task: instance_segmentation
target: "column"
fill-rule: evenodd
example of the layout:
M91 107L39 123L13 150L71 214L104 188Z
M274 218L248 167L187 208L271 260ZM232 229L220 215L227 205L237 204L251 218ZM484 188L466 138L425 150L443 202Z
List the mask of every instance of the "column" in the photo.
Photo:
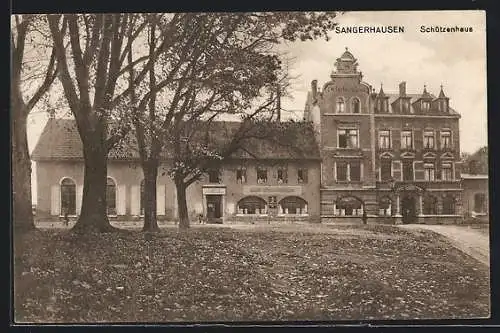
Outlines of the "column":
M398 216L401 216L400 211L400 198L399 193L396 197L396 214L394 215Z
M51 188L51 208L50 206L51 215L55 216L59 216L61 212L60 203L60 196L61 198L60 190L60 186L58 185L53 185Z
M82 202L83 192L83 185L77 185L76 190L77 190L76 195L76 211L77 215L80 215Z
M347 163L347 180L349 181L351 180L350 171L350 163Z
M157 184L157 198L156 196L157 202L157 215L160 216L161 216L165 215L165 185L161 184Z
M118 185L117 190L117 215L126 215L126 185Z
M140 187L136 185L132 185L131 188L130 208L130 214L133 216L139 216L140 214Z

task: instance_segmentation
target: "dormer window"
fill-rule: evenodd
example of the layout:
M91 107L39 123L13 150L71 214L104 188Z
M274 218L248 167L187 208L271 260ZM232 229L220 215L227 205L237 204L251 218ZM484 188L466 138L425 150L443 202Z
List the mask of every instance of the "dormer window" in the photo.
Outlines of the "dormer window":
M428 101L422 101L422 111L426 112L429 111L430 107L430 102Z
M439 103L439 110L442 112L447 112L446 103L446 101L444 100L440 100Z
M352 101L352 113L360 113L360 102L358 98L354 98Z
M343 98L341 97L340 96L337 100L336 105L336 109L337 113L345 113L345 102Z
M404 113L408 113L409 111L410 105L409 100L406 100L406 99L402 101L402 109Z

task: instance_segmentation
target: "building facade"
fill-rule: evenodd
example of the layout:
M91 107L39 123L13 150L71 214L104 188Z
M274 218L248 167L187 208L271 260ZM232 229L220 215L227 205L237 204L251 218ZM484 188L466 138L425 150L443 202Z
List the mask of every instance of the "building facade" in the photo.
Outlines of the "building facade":
M457 223L462 217L460 175L459 114L451 108L442 87L437 97L429 93L425 86L420 94L411 94L406 91L406 82L401 82L397 93L386 93L382 86L377 93L371 85L363 81L363 75L358 69L357 59L347 50L336 61L330 80L320 90L316 80L312 81L305 108L305 118L314 123L321 152L321 215L324 220L341 222L359 218L365 212L370 221L393 223Z
M460 223L470 208L472 197L464 191L468 185L461 176L459 124L460 115L453 109L442 87L437 96L428 92L424 85L420 93L408 93L405 82L401 82L396 92L386 92L381 85L378 92L363 80L356 58L347 50L337 59L330 80L320 88L316 79L312 81L303 116L312 130L293 140L310 154L298 157L281 151L279 147L265 147L260 150L258 161L248 156L237 156L225 162L222 168L211 173L187 189L188 209L193 220L201 214L214 221L223 223L244 221L297 220L332 222L361 222L363 215L372 223ZM83 157L80 139L72 120L50 119L33 153L37 171L38 187L37 213L39 218L58 218L68 209L72 215L78 215L83 189ZM108 196L109 215L118 219L141 219L142 209L142 170L137 157L129 159L111 156L109 161ZM175 186L169 177L163 175L158 178L157 201L159 219L175 220L177 215ZM168 168L169 161L165 158L162 168Z
M188 209L191 219L195 221L201 215L216 223L224 223L242 221L295 220L319 220L320 214L319 198L320 176L320 168L319 151L311 128L310 135L302 135L295 138L297 146L304 146L305 155L297 156L284 152L270 143L260 143L260 147L252 146L258 150L260 156L259 161L244 154L240 154L225 162L222 167L209 172L198 181L189 186L186 193ZM49 119L31 157L36 161L37 185L37 206L36 215L39 220L52 220L62 218L66 212L73 218L79 215L82 200L84 171L82 146L74 121L70 119ZM109 218L120 220L134 220L141 219L143 214L143 173L138 158L133 151L128 157L123 159L123 154L110 154L108 168L107 205ZM157 213L159 220L177 221L177 201L175 185L170 177L164 172L159 172L157 183ZM167 157L161 162L160 171L168 170L170 161Z

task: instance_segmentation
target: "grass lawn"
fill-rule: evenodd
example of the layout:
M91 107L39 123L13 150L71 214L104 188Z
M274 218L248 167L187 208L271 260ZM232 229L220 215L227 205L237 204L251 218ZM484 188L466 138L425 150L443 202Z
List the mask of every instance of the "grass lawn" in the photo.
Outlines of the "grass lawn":
M36 231L26 235L16 245L15 270L15 317L17 322L130 322L300 320L473 318L489 316L489 268L452 247L439 235L429 232L413 232L390 226L331 226L274 226L232 227L199 226L182 233L174 228L166 228L154 238L148 250L144 235L137 231L125 231L111 234L91 235L79 238L71 232L54 230Z

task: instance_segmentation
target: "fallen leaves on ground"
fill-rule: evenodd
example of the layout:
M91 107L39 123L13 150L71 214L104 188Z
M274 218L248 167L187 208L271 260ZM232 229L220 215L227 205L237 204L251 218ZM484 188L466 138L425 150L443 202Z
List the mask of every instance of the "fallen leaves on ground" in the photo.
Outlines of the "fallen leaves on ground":
M228 228L194 228L188 232L168 229L154 235L152 242L146 242L142 233L129 231L116 233L79 236L68 231L35 231L24 236L16 245L15 268L15 317L18 322L138 322L205 321L414 319L485 317L489 315L489 273L486 267L452 247L440 236L430 232L413 233L391 226L321 226L315 231L299 229L282 231L275 227L240 230Z

